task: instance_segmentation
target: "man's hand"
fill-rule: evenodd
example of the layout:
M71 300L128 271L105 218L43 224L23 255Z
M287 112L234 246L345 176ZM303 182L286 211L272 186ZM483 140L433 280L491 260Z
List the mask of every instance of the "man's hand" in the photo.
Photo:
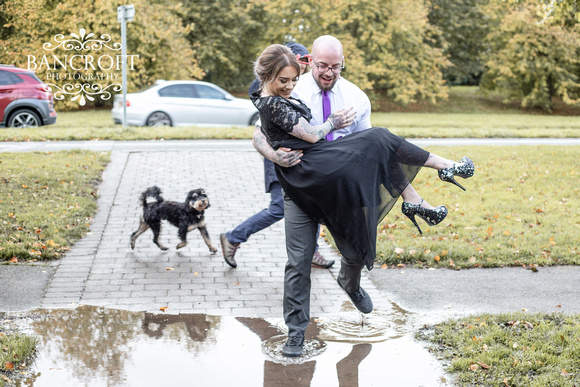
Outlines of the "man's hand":
M257 126L253 136L252 142L255 149L263 156L273 162L283 167L291 167L300 163L303 152L302 150L294 150L282 147L275 151L273 149L267 141L265 136L261 131L259 126Z
M292 167L300 163L303 152L302 150L293 150L289 148L281 147L276 151L274 152L274 156L273 162L283 167Z

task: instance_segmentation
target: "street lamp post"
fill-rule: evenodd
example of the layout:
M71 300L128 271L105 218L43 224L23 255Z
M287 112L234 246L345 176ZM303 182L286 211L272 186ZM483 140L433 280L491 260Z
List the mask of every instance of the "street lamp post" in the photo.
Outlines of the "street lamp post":
M123 119L122 124L125 129L127 125L126 108L126 99L127 77L127 61L126 38L126 23L133 20L135 15L135 9L133 5L122 5L117 8L117 19L121 24L122 53L122 93L123 97L122 101L123 111Z

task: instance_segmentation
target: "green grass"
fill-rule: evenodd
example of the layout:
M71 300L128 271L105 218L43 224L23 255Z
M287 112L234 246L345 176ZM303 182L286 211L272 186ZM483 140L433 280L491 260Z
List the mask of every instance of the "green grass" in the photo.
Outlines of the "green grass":
M377 97L373 102L374 111L371 117L372 125L380 127L386 127L400 135L409 138L441 138L462 137L485 138L493 137L540 138L560 137L571 138L580 138L580 107L572 107L557 103L555 113L551 115L540 114L536 111L524 111L516 105L503 105L499 95L484 96L474 87L451 87L449 100L440 102L436 105L422 104L411 105L405 108L391 104L384 98ZM0 129L0 141L91 140L139 140L162 139L251 139L254 127L162 127L158 128L144 127L130 127L123 129L121 125L114 125L109 110L86 110L71 112L59 112L56 124L39 128L15 130L11 129Z
M580 137L580 121L579 117L563 116L545 116L518 114L466 114L418 113L414 114L406 113L373 113L372 122L374 126L386 127L398 135L408 138L455 138L459 137L478 138L573 138Z
M109 160L109 154L83 151L68 151L49 153L0 153L0 261L16 259L20 261L57 258L78 240L84 236L89 229L89 224L97 209L96 193L96 185L100 180L100 175Z
M484 314L446 322L432 326L425 327L417 333L417 338L430 342L431 350L448 365L447 370L453 379L453 384L459 386L506 386L515 387L580 386L580 315L548 314L530 314L521 312L517 313L494 315Z
M371 119L374 126L386 127L397 134L407 138L446 138L461 137L484 138L552 138L556 137L575 138L580 137L580 121L578 117L562 116L546 116L519 114L451 114L429 113L373 113ZM255 127L128 127L124 129L121 125L114 125L107 110L67 112L59 113L57 124L43 127L17 130L8 128L0 129L0 141L39 141L54 140L61 141L84 140L109 140L194 139L251 139Z
M254 127L243 127L131 127L123 128L122 125L114 125L109 110L88 110L90 111L58 112L57 123L54 125L16 130L8 128L0 129L0 141L45 141L49 140L64 141L87 140L132 140L173 139L177 140L186 139L248 139L252 137Z
M428 147L428 151L457 161L464 155L470 156L476 165L475 175L469 179L457 179L468 190L464 192L454 185L439 180L435 169L423 168L413 183L416 190L424 199L434 206L444 204L449 210L449 214L443 222L436 226L429 226L421 219L417 219L424 236L419 234L410 220L400 212L401 198L380 225L377 243L377 266L394 267L400 264L417 267L439 267L456 268L580 264L579 238L580 226L580 195L578 182L580 171L580 147L576 146L500 146L486 147L466 146L462 147Z
M15 376L26 370L35 355L35 350L37 343L37 339L31 336L25 335L17 332L9 331L0 325L0 387L7 385L13 385Z

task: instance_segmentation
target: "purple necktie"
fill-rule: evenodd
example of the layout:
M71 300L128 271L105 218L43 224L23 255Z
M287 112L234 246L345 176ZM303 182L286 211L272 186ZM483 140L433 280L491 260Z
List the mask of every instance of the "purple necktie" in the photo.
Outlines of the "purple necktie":
M322 91L323 99L322 97L323 105L323 122L327 122L326 121L328 117L331 113L331 108L330 101L328 93L328 91ZM326 137L327 141L332 141L333 137L332 133L328 133Z

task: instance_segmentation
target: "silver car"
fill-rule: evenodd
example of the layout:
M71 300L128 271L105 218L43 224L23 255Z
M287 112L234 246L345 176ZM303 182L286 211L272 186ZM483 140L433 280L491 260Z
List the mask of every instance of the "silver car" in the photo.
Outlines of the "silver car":
M183 126L200 124L205 125L230 125L243 126L254 125L259 117L258 111L249 99L236 98L221 88L211 83L198 81L157 81L154 85L139 92L127 94L127 124L134 126ZM122 123L123 116L122 95L118 94L114 99L114 105L112 111L112 118L116 124Z

